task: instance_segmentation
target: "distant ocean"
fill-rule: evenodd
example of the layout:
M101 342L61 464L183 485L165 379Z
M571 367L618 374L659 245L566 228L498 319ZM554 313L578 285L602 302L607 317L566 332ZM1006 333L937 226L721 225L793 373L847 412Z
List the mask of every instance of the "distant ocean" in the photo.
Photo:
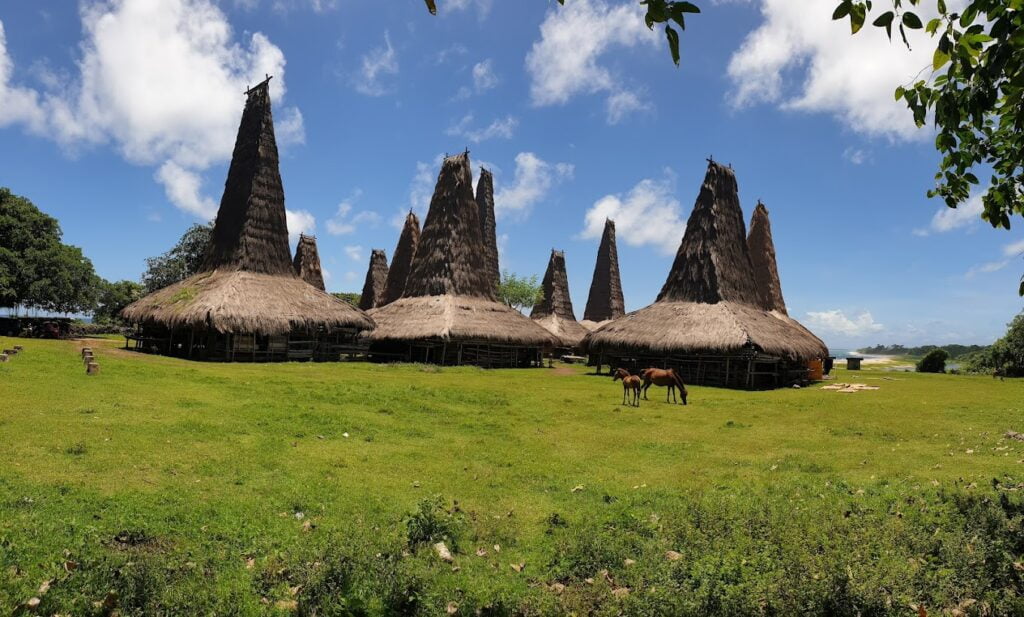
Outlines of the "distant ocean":
M861 354L852 349L844 348L829 348L829 355L834 357L838 359L844 359L850 355L854 355L860 357L865 357L867 354Z

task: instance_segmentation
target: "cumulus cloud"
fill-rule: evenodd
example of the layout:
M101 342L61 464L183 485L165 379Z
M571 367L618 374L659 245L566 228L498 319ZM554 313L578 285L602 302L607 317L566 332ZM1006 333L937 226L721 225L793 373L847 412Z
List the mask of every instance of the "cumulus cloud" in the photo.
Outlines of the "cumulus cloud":
M391 92L394 87L385 82L389 76L397 75L399 71L399 65L396 51L391 43L389 33L385 30L384 37L384 46L375 48L363 56L360 69L354 81L354 86L357 92L369 96L382 96Z
M497 217L517 216L522 217L528 214L532 206L544 198L555 184L574 175L574 166L567 163L550 164L531 152L520 152L515 159L514 182L509 186L500 188L495 194L495 208Z
M658 34L647 29L643 21L643 9L640 4L612 3L603 0L576 0L549 12L540 27L541 38L534 43L526 59L526 67L531 79L530 93L533 106L562 105L577 95L604 93L608 94L609 121L622 119L625 113L639 109L635 97L631 101L621 77L600 62L607 53L615 49L636 47L642 45L657 46Z
M646 111L651 109L651 105L641 100L636 93L628 91L620 91L609 95L606 101L606 118L608 123L613 125L619 123L629 114L640 111Z
M129 163L158 167L154 177L163 184L169 199L179 208L203 218L209 218L212 199L201 194L201 172L230 158L246 86L261 82L266 74L273 75L271 99L279 105L285 93L284 53L264 35L257 32L238 43L224 13L211 0L166 0L159 2L85 2L79 7L84 33L76 75L43 80L44 91L39 92L12 84L13 67L0 26L0 125L19 123L34 133L50 137L69 150L97 144L112 144ZM302 114L295 108L278 109L284 123L278 144L283 146L303 140Z
M491 59L487 59L474 65L472 72L474 87L477 92L482 92L496 87L499 82L499 79L493 69L493 63Z
M472 125L474 118L473 114L466 114L459 122L447 129L446 133L449 135L462 137L473 143L477 143L496 138L511 139L518 124L518 120L512 116L495 119L488 126L474 128Z
M1017 259L1024 255L1024 239L1005 245L1002 250L1002 259L985 263L973 267L965 274L966 278L971 278L978 274L995 272L1006 268L1015 259Z
M294 246L297 242L300 234L311 234L315 229L315 218L313 214L305 210L297 210L295 211L286 209L286 222L289 236L289 240Z
M913 230L914 235L925 236L935 233L943 233L972 226L978 222L983 209L982 196L985 191L981 191L971 196L968 201L953 209L943 205L936 211L927 227Z
M841 309L833 309L819 312L811 311L807 313L806 322L811 330L854 337L880 332L884 330L884 326L874 320L870 312L864 311L848 317Z
M359 245L346 245L343 249L344 253L352 260L357 262L361 262L364 258L363 253L363 247Z
M903 102L894 101L893 92L897 86L929 75L934 44L923 31L907 31L913 49L909 52L896 35L890 43L883 30L868 25L857 36L850 36L848 21L831 21L834 2L794 2L790 0L760 0L763 23L747 36L740 48L732 57L727 71L734 86L729 96L732 104L739 108L758 103L776 104L787 110L830 113L850 129L863 134L901 139L921 138L927 133L917 129ZM925 19L932 17L924 5L916 11Z
M328 220L326 224L328 232L332 235L347 235L355 232L360 224L368 224L375 225L380 222L380 215L375 212L365 210L353 213L354 204L363 193L358 188L352 195L341 202L338 207L334 217Z
M686 224L681 205L674 195L675 177L671 170L666 170L663 179L643 179L625 194L611 194L603 197L587 210L584 219L584 229L579 236L589 239L600 239L606 219L615 220L617 237L631 246L653 246L663 254L671 255L677 252Z

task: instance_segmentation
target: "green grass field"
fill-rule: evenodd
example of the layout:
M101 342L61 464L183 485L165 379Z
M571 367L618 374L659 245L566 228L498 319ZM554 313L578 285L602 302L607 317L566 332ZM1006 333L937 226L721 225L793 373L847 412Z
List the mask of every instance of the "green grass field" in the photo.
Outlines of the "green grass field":
M24 344L25 351L0 368L0 614L566 614L915 614L919 604L932 614L1003 614L1024 611L1022 503L1017 491L1024 479L1024 443L1003 437L1007 430L1024 431L1024 382L979 377L840 370L838 380L878 385L881 390L844 394L813 388L747 392L691 387L689 407L668 405L660 388L639 409L621 406L621 387L580 367L491 371L411 365L335 364L231 365L195 363L123 352L110 340L93 341L103 373L86 377L76 342L5 339L0 347ZM432 548L442 540L454 555L447 563Z

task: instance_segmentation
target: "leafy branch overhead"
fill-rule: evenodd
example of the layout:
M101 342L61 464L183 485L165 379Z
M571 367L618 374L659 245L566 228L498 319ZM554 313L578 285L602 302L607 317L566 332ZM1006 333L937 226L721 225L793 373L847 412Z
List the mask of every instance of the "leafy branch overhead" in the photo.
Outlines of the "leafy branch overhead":
M692 3L687 1L659 0L641 0L640 4L645 5L647 9L644 19L648 28L653 30L655 24L665 24L665 32L673 62L678 66L680 62L679 35L672 25L673 21L681 30L685 30L685 15L701 13L699 7ZM428 11L433 15L437 14L436 0L425 0ZM557 0L560 5L564 5L566 0Z

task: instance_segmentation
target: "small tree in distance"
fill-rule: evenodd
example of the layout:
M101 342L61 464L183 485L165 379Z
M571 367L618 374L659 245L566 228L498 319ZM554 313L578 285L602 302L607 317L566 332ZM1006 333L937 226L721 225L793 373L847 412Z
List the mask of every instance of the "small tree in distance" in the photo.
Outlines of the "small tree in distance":
M934 349L929 352L917 363L916 368L917 372L928 373L945 373L945 363L948 358L948 353L943 349Z
M502 274L498 289L499 299L507 305L522 312L525 308L532 308L540 299L542 292L542 288L538 281L538 276L522 277L505 270Z

